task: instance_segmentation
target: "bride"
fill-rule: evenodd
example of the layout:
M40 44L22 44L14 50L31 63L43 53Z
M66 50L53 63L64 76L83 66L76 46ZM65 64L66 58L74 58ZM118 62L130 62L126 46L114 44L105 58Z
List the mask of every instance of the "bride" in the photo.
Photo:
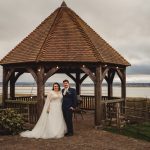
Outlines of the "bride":
M66 125L63 117L62 108L62 94L60 89L60 85L58 83L54 83L53 85L53 89L48 93L47 98L44 105L41 115L38 121L35 126L32 130L33 131L26 131L19 134L23 137L34 138L41 138L45 139L52 138L59 138L63 137L66 132Z

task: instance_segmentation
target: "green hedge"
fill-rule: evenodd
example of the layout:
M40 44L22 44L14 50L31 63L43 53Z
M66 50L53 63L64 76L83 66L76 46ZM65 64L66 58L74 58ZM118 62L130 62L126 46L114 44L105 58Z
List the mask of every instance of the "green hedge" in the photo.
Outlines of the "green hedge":
M8 108L6 109L0 109L0 129L3 130L7 131L14 135L14 134L18 134L23 128L24 120L23 122L23 117L22 115L17 113L14 109Z

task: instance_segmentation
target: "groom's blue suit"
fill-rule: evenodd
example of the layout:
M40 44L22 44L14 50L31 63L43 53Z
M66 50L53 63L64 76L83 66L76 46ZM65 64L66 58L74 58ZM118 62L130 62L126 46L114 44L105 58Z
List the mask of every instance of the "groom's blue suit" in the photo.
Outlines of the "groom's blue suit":
M69 88L65 95L63 95L63 97L62 108L64 117L67 127L67 133L69 134L73 134L73 130L72 115L72 110L70 109L71 107L75 108L77 104L77 101L76 90L72 88ZM64 88L62 91L62 95L64 92Z

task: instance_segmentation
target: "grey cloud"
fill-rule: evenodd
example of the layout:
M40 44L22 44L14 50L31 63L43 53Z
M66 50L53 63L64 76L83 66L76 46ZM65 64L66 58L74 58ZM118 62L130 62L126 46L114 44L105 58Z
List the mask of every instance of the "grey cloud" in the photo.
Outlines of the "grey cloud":
M112 0L114 1L106 0L93 0L95 1L87 0L77 0L75 1L65 0L68 6L72 9L84 20L103 38L122 55L133 65L130 67L128 73L134 74L143 72L144 73L150 73L147 71L150 63L150 29L149 31L150 23L150 0ZM58 7L59 7L62 1L58 0L20 0L12 0L14 1L6 0L0 0L0 60L8 52L14 47L25 37L48 16ZM144 67L138 67L142 65Z
M140 64L142 65L133 65L132 67L128 67L127 70L127 74L131 74L134 75L138 74L149 75L150 73L150 64L144 65Z
M99 1L93 2L87 1L88 12L87 14L83 13L82 12L82 11L87 12L87 8L83 10L85 7L78 12L81 12L81 16L89 25L95 29L97 33L101 36L113 47L121 54L132 64L134 65L138 63L141 64L146 64L150 63L150 32L149 28L150 24L150 2L147 0L134 0L130 1L124 0L117 0L113 1L108 0L104 1Z
M150 64L150 37L149 39L147 38L144 39L139 37L138 39L134 40L128 39L125 41L120 40L120 43L119 40L115 41L114 41L110 44L113 45L114 48L118 50L118 52L120 52L131 64L135 65L139 64L138 65L142 64L145 65Z

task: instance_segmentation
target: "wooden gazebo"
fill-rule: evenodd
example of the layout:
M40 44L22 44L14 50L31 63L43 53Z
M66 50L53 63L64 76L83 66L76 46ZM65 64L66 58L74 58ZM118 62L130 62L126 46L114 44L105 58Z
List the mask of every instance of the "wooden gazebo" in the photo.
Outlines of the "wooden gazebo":
M121 81L121 98L125 106L126 94L126 67L130 65L123 57L104 40L92 29L73 11L63 2L61 6L57 9L48 17L32 32L24 39L11 51L0 61L0 63L3 67L3 106L5 106L5 102L8 98L8 84L10 80L10 98L11 100L15 99L15 83L21 74L26 73L31 73L37 85L37 98L38 114L40 115L44 102L44 91L45 83L49 77L56 73L64 73L73 79L76 84L76 90L78 95L80 95L80 88L82 83L88 75L94 83L95 87L95 126L101 125L104 116L102 106L103 108L102 89L102 81L105 79L108 85L108 100L112 98L113 95L112 86L115 73L117 73ZM77 75L74 77L72 73ZM84 73L83 77L80 73Z

